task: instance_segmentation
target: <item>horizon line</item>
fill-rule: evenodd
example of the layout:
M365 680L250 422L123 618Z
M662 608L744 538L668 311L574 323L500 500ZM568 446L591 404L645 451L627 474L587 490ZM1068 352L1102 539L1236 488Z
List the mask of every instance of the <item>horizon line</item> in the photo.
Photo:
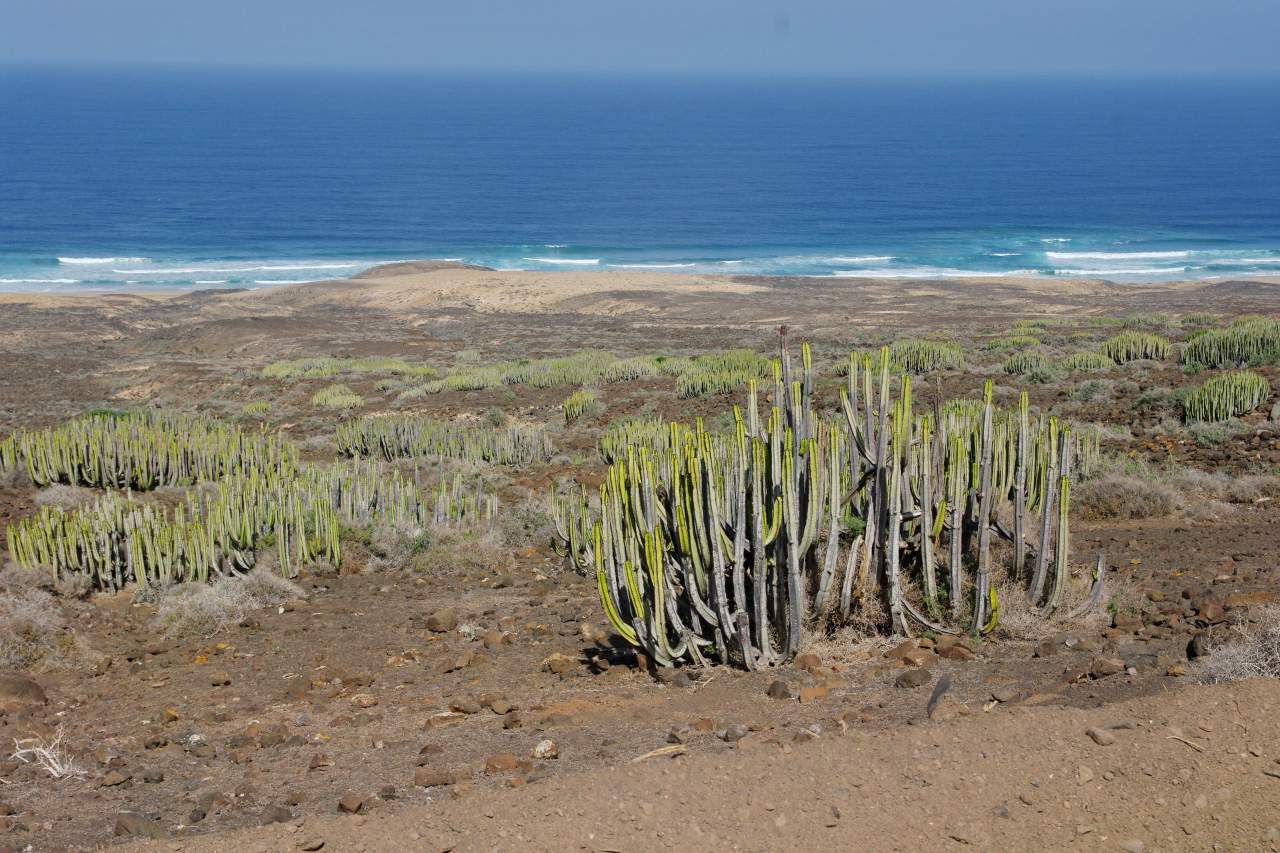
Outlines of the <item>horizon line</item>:
M157 70L198 72L379 73L406 76L462 76L493 77L517 75L535 77L595 77L735 79L904 81L983 80L1036 80L1040 81L1177 79L1196 80L1272 80L1280 78L1280 69L1256 71L1197 69L1066 70L1033 72L1018 70L982 70L911 72L882 70L846 71L811 69L768 71L741 68L699 69L617 68L554 68L399 65L360 63L351 64L202 62L138 59L89 59L85 60L10 58L0 57L0 68L38 70Z

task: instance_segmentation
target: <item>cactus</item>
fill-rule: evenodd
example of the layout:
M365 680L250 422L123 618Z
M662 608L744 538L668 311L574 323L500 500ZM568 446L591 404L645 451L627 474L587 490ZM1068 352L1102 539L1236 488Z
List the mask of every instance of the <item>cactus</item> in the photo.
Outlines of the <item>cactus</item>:
M284 380L299 378L328 378L349 373L385 373L404 376L438 377L438 370L430 365L406 362L401 359L392 357L347 358L319 357L310 357L301 359L276 361L263 368L261 372L264 378Z
M218 422L160 410L115 414L91 414L55 428L17 434L9 439L14 464L22 464L37 487L59 482L74 485L148 490L161 486L188 485L255 470L289 470L297 466L297 451L276 436L248 433Z
M983 350L994 350L1017 349L1039 346L1042 342L1037 338L1028 334L1018 334L1002 337L997 337L985 342L983 346Z
M1042 352L1029 351L1011 353L1003 362L1002 367L1005 373L1012 375L1022 375L1045 370L1049 367L1048 359Z
M429 457L506 465L525 465L550 459L552 451L551 440L541 427L512 426L502 430L494 430L453 422L445 422L418 416L371 416L345 422L338 427L336 437L339 454L350 457L380 456L388 461L404 458Z
M312 405L322 408L331 409L347 409L356 408L363 404L363 399L344 384L339 383L330 385L316 392L311 398Z
M1124 364L1131 361L1142 359L1162 360L1168 358L1172 352L1172 346L1168 340L1150 333L1138 331L1124 331L1106 340L1099 346L1099 351L1117 364Z
M296 450L277 437L250 433L217 422L161 412L92 415L52 429L17 435L0 444L0 465L25 465L36 484L59 482L129 490L107 493L75 511L48 506L6 528L9 555L23 568L51 571L54 575L83 574L99 589L118 589L129 583L157 585L206 579L251 568L261 548L274 545L282 574L291 575L308 562L340 560L339 526L391 525L418 528L428 523L468 525L491 521L497 508L494 498L456 476L425 499L415 483L378 463L356 461L332 466L300 465ZM177 505L134 500L132 490L207 482L209 488L189 491Z
M1242 370L1213 377L1183 399L1184 416L1187 421L1220 421L1252 412L1260 406L1270 397L1271 387L1266 379L1253 371Z
M1029 548L1044 578L1033 598L1049 612L1057 607L1067 568L1067 516L1056 511L1068 480L1097 456L1097 435L1069 430L1052 418L1031 419L1024 395L1017 413L997 411L988 382L982 400L953 402L934 414L915 414L908 375L891 382L889 351L851 361L842 395L842 417L824 421L814 410L812 359L805 345L796 371L785 339L773 369L773 407L761 414L754 380L748 384L745 408L734 408L734 431L721 439L696 425L668 424L665 439L654 422L632 422L613 431L602 454L611 465L596 493L553 494L550 502L562 552L578 570L595 574L604 612L620 635L663 665L713 660L754 669L785 661L795 654L803 628L817 620L844 621L858 601L883 595L893 631L995 629L998 617L993 585L993 536L1024 538L1026 513L1039 513L1045 520L1039 545L1020 541L1014 551L1018 565ZM971 621L956 626L965 592L972 595ZM1015 535L996 521L1014 503ZM940 621L944 594L951 611L951 628ZM970 580L965 569L972 559L978 573Z
M585 388L574 392L566 398L562 406L566 424L571 423L583 417L597 417L605 411L606 407L595 389Z
M1280 321L1259 317L1241 319L1226 328L1203 331L1192 336L1183 350L1182 360L1185 364L1210 368L1233 367L1274 363L1280 362Z
M960 368L964 363L963 350L953 343L919 339L903 339L893 343L888 350L893 360L901 364L908 373L921 374L942 370L951 370Z
M1067 356L1062 362L1062 366L1069 371L1092 372L1102 371L1111 369L1115 364L1112 359L1100 353L1086 350L1073 353Z

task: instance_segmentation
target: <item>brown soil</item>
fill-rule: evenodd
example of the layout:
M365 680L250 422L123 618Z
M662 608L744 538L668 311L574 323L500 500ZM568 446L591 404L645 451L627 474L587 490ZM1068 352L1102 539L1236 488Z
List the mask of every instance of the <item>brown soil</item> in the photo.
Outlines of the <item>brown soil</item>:
M325 850L767 850L854 846L866 850L1047 849L1248 850L1280 848L1279 684L1196 685L1186 649L1194 633L1227 634L1229 622L1278 597L1277 500L1196 502L1197 511L1141 521L1074 523L1072 544L1082 567L1104 550L1120 618L1054 627L1040 635L1001 634L978 645L974 661L931 660L928 684L946 675L952 686L931 720L925 710L931 689L894 686L904 668L884 642L814 637L819 666L752 674L716 668L662 683L608 641L593 582L574 575L537 538L515 541L494 565L464 552L355 574L369 556L353 552L342 576L303 576L306 599L263 612L214 637L167 639L157 633L153 607L123 595L60 601L84 642L103 657L83 669L34 673L49 695L48 705L10 705L0 719L0 741L60 732L88 773L62 782L12 760L0 768L0 849L71 850L132 841L165 849L305 849L321 839ZM348 282L166 298L0 296L0 431L54 423L92 407L163 403L235 419L247 400L271 400L271 424L318 445L342 416L310 407L312 392L342 380L367 400L360 412L412 410L444 417L496 408L517 419L558 424L566 389L509 388L429 396L401 405L370 376L272 383L257 371L271 360L308 355L394 355L447 367L460 349L480 349L485 359L562 354L591 345L623 355L745 346L770 351L780 322L829 364L843 352L913 332L949 333L965 341L1005 333L1015 318L1078 318L1146 311L1239 313L1280 311L1280 285L1262 281L1125 286L1096 282L868 282L410 269ZM1143 408L1141 391L1200 381L1168 365L1102 374L1132 384L1071 416L1140 428L1143 438L1114 442L1115 450L1215 471L1270 474L1280 462L1280 434L1258 414L1245 432L1208 447L1155 429L1171 412ZM601 424L624 414L717 417L733 399L676 400L668 379L604 387L607 415L557 432L554 463L498 476L505 502L540 496L559 477L598 471L593 446ZM0 523L34 511L36 489L20 480L0 487ZM972 393L992 371L981 366L944 378L943 394ZM1059 405L1082 376L1060 386L1030 386L1035 406ZM459 619L452 631L430 631L427 617L451 609ZM1091 671L1096 658L1120 658L1127 671L1100 677ZM1095 745L1084 729L1120 725L1110 746ZM772 681L785 683L807 701L768 697ZM541 740L554 740L558 758L532 758ZM670 745L684 754L634 759ZM999 385L1022 387L996 370Z

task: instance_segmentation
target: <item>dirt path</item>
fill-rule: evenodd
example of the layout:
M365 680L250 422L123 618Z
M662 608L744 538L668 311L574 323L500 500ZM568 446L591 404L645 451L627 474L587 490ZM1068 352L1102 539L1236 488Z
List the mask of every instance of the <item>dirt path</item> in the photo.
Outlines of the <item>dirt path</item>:
M772 850L856 849L869 851L944 850L1280 850L1280 683L1248 682L1225 687L1193 686L1096 710L995 705L943 723L920 718L895 731L868 733L830 729L812 737L782 728L753 733L729 747L710 732L691 738L684 755L631 762L481 795L473 792L393 813L335 816L136 848L192 851L320 849L329 850L519 851ZM1086 731L1099 728L1097 744Z

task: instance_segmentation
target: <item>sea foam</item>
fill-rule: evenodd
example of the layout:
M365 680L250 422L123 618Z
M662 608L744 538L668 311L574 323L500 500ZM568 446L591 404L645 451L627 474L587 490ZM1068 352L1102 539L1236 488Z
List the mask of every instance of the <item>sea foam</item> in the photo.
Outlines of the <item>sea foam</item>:
M57 259L60 264L67 265L102 265L116 263L148 263L152 259L145 257L113 257L58 257Z
M1188 251L1158 251L1136 252L1062 252L1046 251L1045 256L1051 260L1060 261L1092 260L1103 261L1123 261L1146 260L1175 259L1187 258L1192 254Z

